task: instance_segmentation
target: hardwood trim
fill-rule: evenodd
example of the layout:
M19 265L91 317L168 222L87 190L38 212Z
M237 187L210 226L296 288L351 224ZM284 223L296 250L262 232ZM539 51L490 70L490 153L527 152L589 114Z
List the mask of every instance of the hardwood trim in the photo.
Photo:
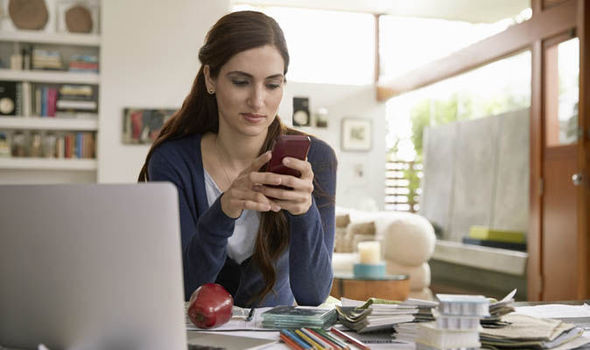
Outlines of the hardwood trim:
M544 7L543 0L531 0L531 6L530 4L533 14L533 16L539 15L543 10Z
M577 296L581 299L585 299L590 297L590 270L589 266L590 262L590 214L590 172L590 108L588 103L590 97L590 4L586 0L580 0L578 6L578 35L580 43L580 70L578 116L579 129L583 131L583 135L578 140L578 169L583 175L583 179L582 187L578 192L578 209L577 213L578 223L578 263L578 285Z
M529 256L527 266L527 300L534 301L542 300L542 214L542 198L540 190L542 176L543 132L542 126L543 92L542 83L543 50L541 40L537 40L533 45L532 51L531 92L530 125L530 152L529 159L530 163L529 186L529 227L527 237L527 250Z
M547 39L543 40L543 48L546 49L552 46L558 45L559 44L565 41L572 39L576 37L576 30L577 29L573 28L569 30Z
M395 96L451 77L513 54L530 47L537 40L547 38L566 31L576 26L577 16L577 0L568 0L567 2L536 14L529 20L523 23L512 26L505 31L489 38L483 40L446 57L421 67L391 81L377 84L377 100L384 101Z

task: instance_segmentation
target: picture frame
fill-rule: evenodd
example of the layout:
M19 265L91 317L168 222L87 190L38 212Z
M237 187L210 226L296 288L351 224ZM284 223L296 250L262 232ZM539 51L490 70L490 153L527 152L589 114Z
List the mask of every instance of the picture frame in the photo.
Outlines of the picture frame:
M164 124L176 111L175 109L168 109L164 108L158 109L125 108L123 112L123 118L122 141L123 144L151 144L158 136L161 129Z
M356 118L343 118L341 124L341 149L344 151L369 151L372 146L372 123L370 119Z
M90 31L83 34L99 34L99 25L100 21L99 16L100 15L99 10L100 7L97 1L89 0L83 1L77 0L58 0L56 3L56 33L69 33L68 28L66 24L66 12L70 9L75 6L81 6L87 10L90 14L92 25Z

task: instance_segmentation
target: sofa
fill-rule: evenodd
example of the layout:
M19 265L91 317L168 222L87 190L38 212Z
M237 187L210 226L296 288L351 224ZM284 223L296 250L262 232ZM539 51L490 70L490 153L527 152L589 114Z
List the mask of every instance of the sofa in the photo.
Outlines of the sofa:
M434 251L436 238L433 227L427 219L417 214L401 212L367 211L336 207L336 227L335 244L332 265L335 277L341 274L352 274L354 264L360 261L357 249L357 244L362 241L381 241L382 258L386 264L386 273L391 274L408 274L410 281L410 292L409 297L429 300L432 299L432 293L429 287L431 279L430 268L428 262Z

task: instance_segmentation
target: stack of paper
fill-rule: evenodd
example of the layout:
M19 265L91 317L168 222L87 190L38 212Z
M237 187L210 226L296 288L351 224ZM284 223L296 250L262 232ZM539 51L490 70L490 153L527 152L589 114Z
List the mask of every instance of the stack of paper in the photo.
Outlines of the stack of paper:
M262 313L262 326L265 328L299 328L303 327L318 328L325 328L334 324L337 319L337 312L333 309L325 309L316 307L298 306L278 306Z
M457 348L462 349L478 349L480 346L479 340L480 318L489 316L489 302L487 298L479 295L463 295L437 294L439 304L435 322L422 323L418 325L416 335L416 349L453 349Z
M432 308L437 304L432 302L415 299L409 299L404 302L371 298L365 302L355 301L350 299L342 298L342 306L337 306L339 321L348 328L360 333L372 332L387 329L392 330L393 325L416 321L432 320Z
M485 328L498 328L506 326L507 324L506 322L501 320L501 317L505 315L514 311L513 302L514 304L514 296L518 290L514 289L500 301L497 301L493 299L490 300L489 311L490 315L481 319L481 325Z
M503 320L509 324L505 328L483 329L481 332L480 338L483 345L499 348L531 348L550 349L558 347L563 348L574 348L580 345L577 341L584 331L583 329L571 324L559 320L539 318L522 314L512 313L503 317Z

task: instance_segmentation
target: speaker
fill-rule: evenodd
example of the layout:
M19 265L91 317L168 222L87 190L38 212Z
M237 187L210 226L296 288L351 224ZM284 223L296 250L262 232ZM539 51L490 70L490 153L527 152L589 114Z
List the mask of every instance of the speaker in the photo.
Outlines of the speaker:
M293 97L293 110L292 123L294 127L303 126L311 126L311 118L309 108L309 98L305 97Z

